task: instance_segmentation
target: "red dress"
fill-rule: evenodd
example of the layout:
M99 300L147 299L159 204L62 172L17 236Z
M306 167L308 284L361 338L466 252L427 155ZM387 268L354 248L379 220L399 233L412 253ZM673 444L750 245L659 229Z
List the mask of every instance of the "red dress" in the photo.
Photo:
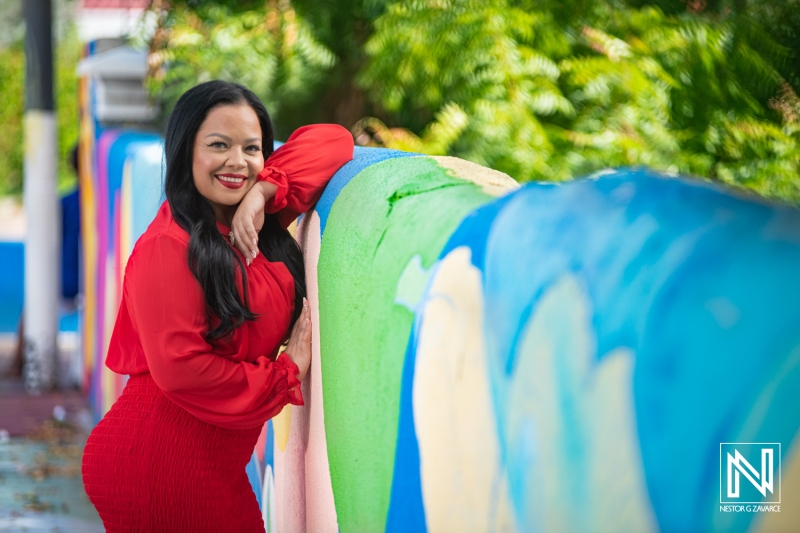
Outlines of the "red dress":
M275 358L289 325L294 299L294 281L284 263L267 261L260 253L247 270L250 308L259 318L243 324L228 338L208 343L203 335L208 331L203 292L187 266L188 234L174 221L166 201L149 227L136 244L127 265L121 304L105 364L113 371L131 376L121 396L91 433L84 451L82 470L85 489L109 532L264 532L264 523L245 471L263 424L289 403L301 406L303 402L295 364L285 355ZM336 125L317 125L299 129L268 159L259 177L278 185L278 191L267 207L267 212L276 213L284 226L312 206L335 171L353 156L353 141L348 131ZM229 229L218 223L220 231L227 236Z

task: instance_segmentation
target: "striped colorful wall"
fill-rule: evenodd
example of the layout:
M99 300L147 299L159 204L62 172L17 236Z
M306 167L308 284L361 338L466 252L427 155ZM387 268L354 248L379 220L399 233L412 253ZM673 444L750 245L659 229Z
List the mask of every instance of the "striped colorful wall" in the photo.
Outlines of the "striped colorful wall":
M81 202L83 311L80 322L81 346L84 365L83 387L90 400L97 421L120 394L126 379L111 372L103 363L119 306L124 269L135 242L153 218L163 199L162 185L163 144L158 134L136 131L102 128L91 114L94 85L90 78L81 78L79 90L81 112L79 189Z
M800 212L734 196L696 181L665 177L643 170L611 171L568 183L516 185L507 177L461 160L357 148L355 160L339 170L314 211L304 217L297 231L305 252L315 329L313 366L304 384L306 407L290 407L269 423L250 469L256 487L260 486L268 532L439 531L787 531L800 521L800 407L795 394L800 385ZM722 512L720 443L768 442L781 444L782 504L780 513Z
M296 231L304 250L314 326L312 368L303 385L306 407L289 407L266 424L247 470L270 532L457 531L780 531L800 523L800 402L800 212L738 197L699 182L660 176L644 170L611 171L565 184L530 184L520 188L507 176L461 160L358 147L355 158L336 174L314 210L303 218ZM88 392L98 418L112 405L125 382L102 365L116 314L125 261L161 202L162 144L154 134L101 129L86 115L82 129L85 304L81 325ZM781 513L730 513L720 510L720 442L780 442ZM91 96L89 83L83 83L84 105Z

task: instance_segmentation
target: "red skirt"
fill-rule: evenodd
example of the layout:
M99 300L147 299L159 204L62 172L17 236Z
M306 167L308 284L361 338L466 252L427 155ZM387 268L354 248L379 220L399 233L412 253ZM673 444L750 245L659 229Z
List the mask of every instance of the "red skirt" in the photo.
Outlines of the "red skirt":
M265 528L255 495L245 471L260 433L260 428L241 430L226 429L203 422L169 400L156 385L148 373L130 378L121 396L88 437L83 457L82 472L86 492L99 513L107 532L232 532L264 532Z

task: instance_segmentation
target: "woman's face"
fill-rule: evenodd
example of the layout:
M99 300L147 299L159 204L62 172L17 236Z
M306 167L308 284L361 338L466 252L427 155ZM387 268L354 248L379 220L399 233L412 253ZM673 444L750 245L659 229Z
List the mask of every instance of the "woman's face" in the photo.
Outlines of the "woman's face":
M264 168L264 159L262 149L262 132L256 113L249 105L226 105L212 109L199 129L195 139L192 169L194 183L201 195L210 202L219 221L229 224L236 207L255 182L257 174Z

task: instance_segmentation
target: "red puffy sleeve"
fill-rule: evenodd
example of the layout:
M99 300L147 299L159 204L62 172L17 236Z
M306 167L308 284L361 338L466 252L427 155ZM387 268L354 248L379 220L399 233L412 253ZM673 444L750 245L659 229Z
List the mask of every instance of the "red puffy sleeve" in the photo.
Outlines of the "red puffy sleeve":
M315 204L328 182L338 169L353 158L354 143L352 136L348 130L341 126L333 124L316 124L302 127L296 130L283 145L276 150L265 162L265 168L258 174L258 178L277 185L276 195L266 204L266 213L277 213L280 224L285 228L302 213L307 211Z
M278 413L288 403L303 405L297 366L283 353L275 362L265 354L253 362L246 362L244 353L225 358L215 354L204 336L208 329L202 289L188 268L186 244L173 236L163 233L138 244L128 263L124 288L124 304L138 334L152 378L168 398L198 418L214 425L232 429L256 428Z

